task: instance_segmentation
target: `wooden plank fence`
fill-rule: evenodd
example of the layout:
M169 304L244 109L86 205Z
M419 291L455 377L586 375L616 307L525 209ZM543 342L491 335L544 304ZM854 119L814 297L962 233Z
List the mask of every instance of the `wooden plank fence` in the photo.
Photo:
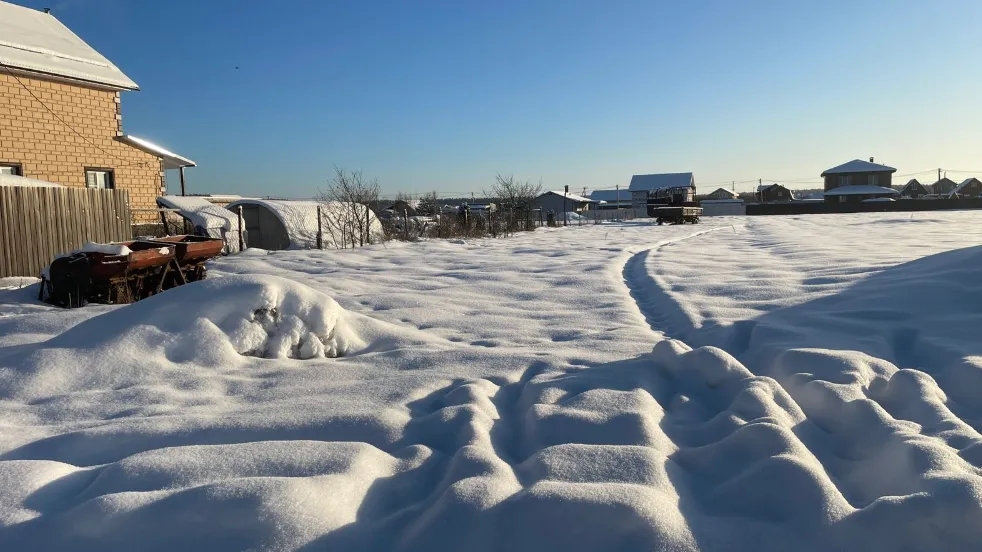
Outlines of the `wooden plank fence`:
M57 254L77 249L87 241L100 242L131 240L131 216L127 191L61 187L0 186L0 277L13 276L38 276Z

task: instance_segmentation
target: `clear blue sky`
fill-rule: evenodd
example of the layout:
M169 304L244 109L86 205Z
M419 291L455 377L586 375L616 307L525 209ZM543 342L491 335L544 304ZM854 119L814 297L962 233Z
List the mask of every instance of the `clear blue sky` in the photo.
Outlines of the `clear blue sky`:
M34 8L51 7L57 17L139 83L142 91L123 94L125 131L156 141L199 162L188 172L191 191L308 197L324 186L335 164L379 178L385 192L481 192L501 172L544 182L547 188L595 189L627 184L634 173L693 171L703 192L722 181L781 180L805 188L825 169L852 159L873 157L905 174L940 167L952 170L982 170L982 2L968 0L734 1L404 1L246 1L14 0Z

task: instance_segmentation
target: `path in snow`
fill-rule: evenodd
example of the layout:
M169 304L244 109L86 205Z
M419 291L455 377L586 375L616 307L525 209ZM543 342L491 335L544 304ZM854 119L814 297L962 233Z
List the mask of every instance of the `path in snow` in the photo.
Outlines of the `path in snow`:
M708 219L701 227L628 224L541 230L506 240L391 244L352 251L245 253L213 262L208 286L189 286L127 308L95 307L65 313L37 305L24 293L0 290L0 401L0 549L311 550L718 550L939 549L971 550L982 537L977 407L979 280L982 264L975 249L949 251L979 242L976 213ZM343 329L345 357L328 359L299 354L312 333L324 345ZM249 305L299 317L289 324L246 323Z

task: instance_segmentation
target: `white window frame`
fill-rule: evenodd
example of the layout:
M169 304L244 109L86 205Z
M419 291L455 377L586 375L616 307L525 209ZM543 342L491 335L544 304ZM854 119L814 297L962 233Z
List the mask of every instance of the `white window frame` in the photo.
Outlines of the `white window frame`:
M105 168L85 168L85 187L91 189L115 189L115 183L114 170ZM101 183L97 177L102 176ZM94 178L90 180L90 176Z
M839 187L846 186L850 186L851 184L851 175L843 175L838 177Z

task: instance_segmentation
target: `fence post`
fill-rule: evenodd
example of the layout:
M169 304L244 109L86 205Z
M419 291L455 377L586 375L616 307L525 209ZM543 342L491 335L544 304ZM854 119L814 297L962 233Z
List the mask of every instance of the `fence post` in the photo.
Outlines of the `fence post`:
M408 218L408 210L404 211L403 210L404 224L404 237L407 242L408 240L409 235Z
M317 239L316 241L318 249L323 249L322 230L322 217L321 206L319 203L316 208L317 214Z
M243 208L240 204L237 209L238 221L238 238L239 252L243 251L244 247L243 224Z

